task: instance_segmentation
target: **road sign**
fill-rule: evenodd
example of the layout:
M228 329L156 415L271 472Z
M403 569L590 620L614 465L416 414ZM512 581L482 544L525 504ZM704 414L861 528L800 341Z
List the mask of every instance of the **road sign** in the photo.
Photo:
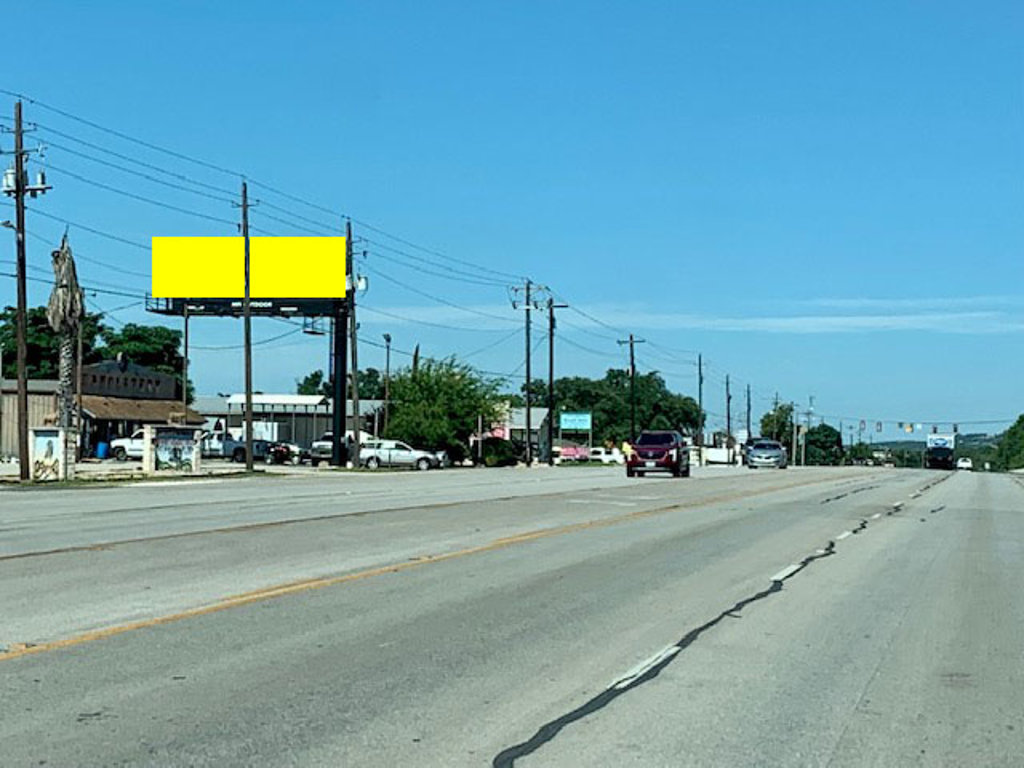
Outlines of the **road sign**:
M568 431L590 431L592 428L592 414L588 412L564 412L560 414L559 421L560 430Z

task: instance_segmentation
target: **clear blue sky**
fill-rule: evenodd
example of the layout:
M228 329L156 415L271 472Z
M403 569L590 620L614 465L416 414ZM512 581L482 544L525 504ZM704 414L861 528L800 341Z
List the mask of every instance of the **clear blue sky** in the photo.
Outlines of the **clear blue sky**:
M1022 108L1024 5L1012 2L781 2L226 3L40 2L19 34L9 35L1 86L134 136L222 166L338 211L337 218L257 189L252 196L320 221L340 224L342 212L455 258L548 283L578 309L651 342L637 349L642 368L662 370L673 389L695 392L694 349L711 361L705 402L712 413L724 412L721 375L733 374L740 413L744 384L755 386L755 417L775 392L804 404L813 393L818 413L868 419L965 421L1016 416L1021 411L1024 374L1024 114ZM436 355L476 353L468 360L486 370L512 372L522 363L522 344L505 287L452 281L411 268L406 257L366 243L367 307L467 330L447 330L362 312L364 339L391 332L396 348ZM232 234L230 227L125 198L57 170L218 217L236 219L231 205L149 182L66 152L55 144L132 166L43 129L55 190L32 205L37 210L144 243L154 234ZM119 268L80 261L87 284L147 289L148 254L72 226L72 244L80 254ZM216 186L235 189L238 178L140 147L27 103L25 119ZM326 339L295 334L256 348L256 384L265 391L292 391L296 377L326 364ZM559 373L595 375L626 360L611 331L574 312L563 312L565 342L559 345ZM200 392L237 391L242 383L238 350L195 350L193 374ZM196 321L194 343L213 347L240 343L240 322ZM267 216L295 219L265 206L254 209L253 223L279 234L304 234ZM387 282L381 272L448 302L509 318L483 319ZM63 225L30 212L30 230L56 240ZM29 263L45 278L49 246L32 238ZM268 340L290 329L279 322L260 321L255 337ZM357 226L356 235L433 258ZM93 306L114 310L131 298L92 296ZM121 321L155 321L135 307L113 313ZM13 279L0 277L0 303L14 303ZM0 253L0 272L11 271L13 237ZM382 365L382 352L362 347L362 364ZM48 287L37 282L30 299L44 302ZM0 114L9 119L12 99L2 96ZM544 371L546 345L534 361Z

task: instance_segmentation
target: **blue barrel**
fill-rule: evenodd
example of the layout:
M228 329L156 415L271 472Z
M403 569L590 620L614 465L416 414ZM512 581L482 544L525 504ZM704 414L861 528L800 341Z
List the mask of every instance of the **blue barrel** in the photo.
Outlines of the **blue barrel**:
M96 446L96 457L99 459L104 459L108 458L109 454L109 443L105 442L99 442Z

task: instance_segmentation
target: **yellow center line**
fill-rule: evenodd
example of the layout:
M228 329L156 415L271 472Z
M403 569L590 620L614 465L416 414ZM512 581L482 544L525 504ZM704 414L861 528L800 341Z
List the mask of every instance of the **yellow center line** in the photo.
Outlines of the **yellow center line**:
M135 621L39 644L15 644L12 650L0 653L0 662L75 646L143 629L155 627L255 603L308 591L354 582L391 573L398 573L428 565L507 548L519 544L580 531L608 527L677 510L720 504L810 485L833 482L836 478L824 478L774 486L746 492L737 492L677 503L657 508L635 511L605 518L534 530L497 539L484 544L399 562L338 576L312 578L263 588L226 597L210 604L158 617Z

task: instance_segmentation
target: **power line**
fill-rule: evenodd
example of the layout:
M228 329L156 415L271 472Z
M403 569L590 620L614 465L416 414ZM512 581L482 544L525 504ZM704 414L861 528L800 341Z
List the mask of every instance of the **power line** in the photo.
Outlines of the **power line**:
M62 132L50 126L36 122L32 124L43 129L44 134L49 133L65 138L87 147L111 156L166 175L184 182L200 187L232 196L235 195L235 191L197 180L175 171L169 170L90 142L70 134ZM48 139L47 143L52 146L58 146Z
M51 141L47 141L47 147L52 147L75 156L127 173L154 183L220 202L234 203L233 199L191 188L155 177L143 172L128 168L121 165L82 153ZM42 162L43 167L54 167L47 162Z
M34 215L39 215L66 225L76 227L93 234L143 250L150 254L152 246L109 233L94 228L47 212L33 207L26 208L34 213Z
M392 277L375 267L370 269L368 266L368 271L411 292L424 297L430 300L461 311L490 319L494 319L504 322L508 322L509 318L459 305L431 294L409 285Z
M360 303L359 308L364 309L372 313L411 323L443 329L463 332L484 333L500 333L505 329L491 329L468 327L462 327L433 322L410 317L366 305L365 303ZM519 331L518 327L515 332Z
M207 220L230 225L233 227L237 226L237 222L171 204L131 192L81 176L73 172L58 167L48 162L47 168L89 185L132 199L180 213Z

